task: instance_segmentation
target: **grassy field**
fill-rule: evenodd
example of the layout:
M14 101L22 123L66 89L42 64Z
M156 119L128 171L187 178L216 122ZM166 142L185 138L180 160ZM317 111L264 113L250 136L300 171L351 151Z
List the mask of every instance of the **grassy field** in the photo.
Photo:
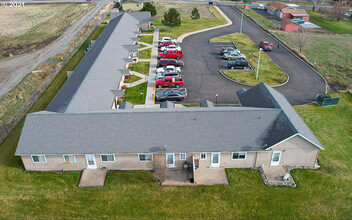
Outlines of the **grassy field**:
M335 35L315 34L311 36L311 42L309 46L303 50L303 53L310 62L312 63L316 62L316 67L322 75L324 75L329 83L330 84L336 84L346 86L344 87L352 86L352 64L351 59L352 49L351 45L352 39L352 35ZM282 39L292 48L298 51L298 47L294 42L294 33L276 32L276 35Z
M320 170L298 170L291 172L299 187L296 189L288 187L268 187L263 184L260 175L256 170L242 169L227 169L229 182L228 186L167 187L162 187L152 179L151 173L146 171L123 171L109 172L104 187L100 188L78 188L77 184L80 177L80 172L23 172L23 166L20 158L13 156L23 124L22 122L0 147L0 201L2 205L0 212L0 219L52 219L59 218L63 219L82 218L98 219L125 218L156 218L168 219L172 218L237 219L351 219L352 215L351 193L352 183L352 152L350 148L352 144L351 133L352 97L348 94L338 94L342 97L338 106L322 108L315 105L308 105L295 108L322 142L326 150L321 152L319 156ZM50 99L45 95L33 110L43 110Z
M241 7L236 7L242 12L253 19L254 20L260 25L264 28L268 30L271 29L276 29L276 25L271 21L258 14L252 10L250 9L244 9Z
M170 8L176 8L179 12L181 17L185 17L189 18L194 7L196 7L198 10L200 14L201 18L216 18L216 17L207 5L185 4L178 4L162 3L158 3L154 6L156 6L157 12L157 17L162 17L166 11L167 12Z
M243 34L236 33L212 39L211 42L234 42L244 55L246 55L247 59L252 67L254 71L243 71L233 70L223 71L223 73L232 79L245 84L255 85L262 81L271 86L281 84L285 82L287 78L283 71L262 51L261 56L259 71L259 75L258 80L254 79L256 78L257 65L258 61L259 50L256 44L253 43L250 38Z
M132 83L137 81L141 79L140 77L134 75L130 75L128 79L127 83Z
M226 21L214 7L210 7L210 8L217 17L209 18L203 18L202 14L200 12L201 18L197 20L195 25L194 22L189 16L181 17L181 26L172 28L172 32L170 32L170 27L164 26L161 22L162 18L158 17L154 18L154 25L158 27L160 29L159 36L160 38L165 37L167 36L172 38L176 38L186 33L211 27L221 25L226 23ZM174 6L179 4L175 4L172 6ZM181 7L183 6L179 6L177 7Z
M150 36L146 35L148 36L139 36L139 41L142 42L152 45L153 41L153 36Z
M352 34L352 21L347 19L344 19L340 21L336 21L336 19L331 19L331 16L328 14L324 14L322 17L320 13L311 11L307 11L310 16L310 17L309 21L315 24L328 31L340 34Z
M131 70L134 71L138 72L145 75L149 76L149 71L150 63L148 62L140 62L138 63L134 63L132 66Z
M140 51L139 52L139 58L142 59L150 59L151 57L151 53L152 49L150 48L151 49L147 49Z
M125 102L125 101L129 102L133 104L144 104L145 102L146 95L147 89L147 84L148 82L137 85L131 88L127 88L125 91L125 97L123 101ZM142 92L142 96L141 94Z
M57 38L67 27L71 25L96 4L43 4L39 5L33 4L35 5L27 5L23 8L0 8L0 55L11 52L14 55L20 54L44 47Z

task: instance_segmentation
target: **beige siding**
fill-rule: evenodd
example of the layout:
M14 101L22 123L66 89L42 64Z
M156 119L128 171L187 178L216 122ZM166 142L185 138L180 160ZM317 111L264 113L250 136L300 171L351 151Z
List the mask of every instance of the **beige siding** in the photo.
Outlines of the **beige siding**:
M251 168L255 166L256 154L258 153L254 152L247 152L247 155L245 160L232 160L232 153L221 153L220 162L220 166L224 167L225 168Z
M272 153L273 152L270 151L266 152L258 152L257 154L257 158L255 167L260 167L262 165L266 166L270 166L271 159Z
M65 163L62 155L45 155L47 163L33 163L31 156L22 156L22 160L26 170L35 171L39 171L58 170L81 170L87 167L86 160L84 155L75 155L76 163L71 163L67 164Z
M284 142L272 148L273 151L282 151L282 157L281 155L280 165L313 166L314 166L317 157L319 152L319 148L318 148L303 138L299 136L294 136L296 137L291 138Z

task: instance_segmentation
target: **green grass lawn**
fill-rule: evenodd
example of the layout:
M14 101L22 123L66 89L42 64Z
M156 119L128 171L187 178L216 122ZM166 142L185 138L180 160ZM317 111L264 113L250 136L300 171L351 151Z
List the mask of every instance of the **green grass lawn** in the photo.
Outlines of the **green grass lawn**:
M226 24L226 21L214 7L211 8L218 17L218 18L201 18L196 20L196 24L194 24L194 22L191 18L187 17L181 17L181 26L172 28L172 32L170 32L170 27L164 26L161 22L162 18L160 17L155 17L154 20L154 25L159 28L159 38L165 37L169 37L177 39L177 37L181 36L181 35L186 33L211 27L218 26L224 24Z
M152 36L146 35L148 36L139 36L139 41L142 42L152 45L153 41L153 36Z
M138 47L139 49L147 47L147 46L142 44L138 44Z
M132 83L137 81L141 79L141 78L135 75L130 75L128 79L127 83Z
M80 177L80 172L23 172L23 166L19 157L13 157L23 124L21 123L0 147L0 201L2 205L0 212L0 219L52 219L59 218L63 219L82 218L96 219L127 218L149 218L168 219L172 218L241 219L350 219L352 215L351 193L352 183L352 151L350 147L352 143L351 135L352 131L351 117L352 113L352 97L348 94L337 94L342 97L338 106L322 108L313 104L295 108L321 141L326 149L319 154L319 161L323 168L319 170L297 170L292 173L299 187L295 189L288 187L268 187L263 184L260 175L256 170L244 169L226 169L229 181L229 186L162 187L152 179L151 173L147 171L115 171L108 173L104 188L78 188L77 184ZM136 99L140 98L137 93Z
M268 30L269 29L276 29L276 24L275 24L271 21L258 14L252 10L250 9L244 9L241 7L236 7L242 12L246 15L250 17L254 20L260 25L264 28Z
M347 87L352 85L352 64L351 59L352 49L351 45L352 39L352 35L333 35L315 34L311 36L311 40L310 45L305 48L303 52L307 59L312 63L316 62L316 67L321 74L325 76L329 84L336 84L341 85ZM298 48L294 41L295 34L282 32L278 32L275 34L282 39L292 48L298 50Z
M146 49L138 52L139 54L139 58L142 59L150 59L151 57L151 53L152 49L150 48L151 49Z
M352 34L352 21L347 19L339 20L341 21L336 21L336 19L331 19L331 16L325 13L322 17L320 13L311 11L307 11L310 16L310 17L309 21L323 28L328 31L333 32L340 34Z
M250 38L243 34L236 33L212 39L211 38L211 42L234 42L244 55L246 55L247 59L252 67L254 71L245 71L231 70L223 71L223 73L232 79L245 84L255 85L262 81L269 85L276 85L284 83L287 79L287 78L283 71L262 51L261 56L259 71L259 76L257 81L256 79L257 63L258 61L259 49L256 44L253 43Z
M138 63L134 63L132 66L131 70L134 71L138 72L145 75L149 76L149 71L150 63L148 62L140 62Z
M135 104L144 104L145 102L146 95L147 89L147 82L138 85L131 88L127 88L125 91L125 95L124 102L126 101ZM140 94L143 93L142 95Z

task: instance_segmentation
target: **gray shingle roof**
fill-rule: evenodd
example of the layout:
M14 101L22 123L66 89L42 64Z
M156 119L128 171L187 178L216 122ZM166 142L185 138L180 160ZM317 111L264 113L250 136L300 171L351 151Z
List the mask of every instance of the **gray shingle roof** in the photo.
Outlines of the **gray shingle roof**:
M273 124L273 129L277 131L272 133L273 135L277 135L277 137L271 137L271 144L268 144L267 148L269 148L278 140L284 140L286 136L286 138L295 134L298 134L304 137L310 141L318 147L324 150L324 147L290 104L285 97L274 89L262 82L248 90L244 92L241 90L236 93L239 99L242 106L247 107L269 108L273 108L282 109L283 113L280 117L278 122ZM276 133L280 132L281 134Z
M65 153L74 154L103 153L133 153L150 152L154 149L162 148L165 144L171 147L170 151L177 152L210 152L261 151L267 134L268 126L272 124L282 111L278 109L264 109L233 107L199 108L152 109L112 110L103 112L89 113L52 113L42 112L34 114L28 114L17 149L16 155L41 154L61 154Z
M139 21L127 13L122 13L110 22L98 38L92 48L82 60L73 73L47 108L48 111L63 112L75 112L94 111L111 108L115 97L110 91L118 88L122 76L122 72L117 70L125 68L126 62L132 62L128 57L130 51L138 51L138 45L132 46L132 37L134 37L138 27Z

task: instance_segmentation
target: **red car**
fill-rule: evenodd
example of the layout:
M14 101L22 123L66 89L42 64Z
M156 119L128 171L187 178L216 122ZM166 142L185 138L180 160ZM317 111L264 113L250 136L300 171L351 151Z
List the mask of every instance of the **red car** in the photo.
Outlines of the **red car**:
M164 42L160 42L158 46L159 48L164 47L171 45L173 45L175 44L171 41L166 41Z
M183 57L183 53L182 52L178 52L170 50L167 50L169 51L165 51L160 53L159 52L158 59L164 58L177 59L177 60Z
M165 87L175 87L177 88L181 86L182 84L183 86L183 82L182 78L176 78L169 76L167 76L161 79L156 80L156 87L160 88Z
M269 43L268 41L260 41L259 46L261 48L265 51L271 51L273 47L273 43Z

